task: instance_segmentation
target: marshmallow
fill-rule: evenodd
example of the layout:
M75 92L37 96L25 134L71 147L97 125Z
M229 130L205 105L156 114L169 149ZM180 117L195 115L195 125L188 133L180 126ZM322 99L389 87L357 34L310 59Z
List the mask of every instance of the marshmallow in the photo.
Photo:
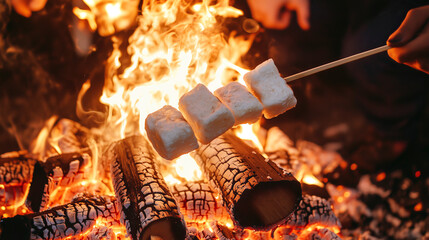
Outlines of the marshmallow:
M213 94L220 99L222 103L226 105L233 114L235 119L235 123L236 125L244 123L253 123L259 120L262 114L263 107L259 100L250 93L245 86L237 82L231 82L225 86L216 90Z
M181 97L179 101L179 108L185 118L191 126L194 131L197 138L201 143L207 144L211 141L225 132L234 125L234 117L230 110L223 104L202 84L198 84L195 88Z
M255 69L245 74L244 79L248 88L261 102L264 108L263 113L266 118L273 118L281 114L294 107L297 101L292 90L281 76L272 59L269 59L256 67Z
M186 121L178 110L171 106L167 105L157 111L150 114L146 117L145 127L148 137L156 151L164 158L170 160L200 147L190 125Z

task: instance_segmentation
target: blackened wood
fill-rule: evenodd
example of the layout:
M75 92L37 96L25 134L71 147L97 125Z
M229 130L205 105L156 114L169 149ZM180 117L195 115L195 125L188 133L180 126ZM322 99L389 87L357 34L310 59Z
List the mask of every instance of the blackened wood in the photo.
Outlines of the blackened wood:
M301 198L301 190L300 183L289 173L279 168L275 164L264 157L254 149L250 147L237 137L229 132L214 140L210 144L200 147L196 152L196 159L205 174L206 177L219 191L227 208L229 209L234 222L239 226L244 227L250 227L259 230L264 230L269 229L285 220L293 211Z
M91 196L81 195L68 204L62 205L39 213L27 214L29 215L15 216L14 218L4 219L5 223L0 224L2 230L0 239L32 239L54 240L63 239L67 237L76 237L83 233L92 227L99 221L108 226L119 224L119 213L115 203L114 197L108 196ZM17 234L22 234L22 237L16 238ZM6 238L9 236L14 236L14 238Z
M48 206L50 193L58 186L69 186L79 182L84 179L85 169L89 164L90 159L87 154L73 153L67 153L48 158L45 162L37 162L34 167L32 181L25 204L31 211L37 212L45 210Z
M21 240L28 240L30 239L31 231L31 220L25 216L18 215L11 218L6 218L1 220L0 223L0 240L8 240L12 239Z
M121 212L121 221L126 227L128 233L133 240L146 240L152 237L161 237L162 239L183 240L186 235L186 227L179 213L176 203L160 173L153 150L144 137L140 136L133 136L120 141L114 144L111 159L112 176L115 193L119 203Z
M0 155L0 206L10 206L14 205L18 202L21 202L25 197L29 189L33 174L34 166L37 161L36 157L24 151L18 152L10 152Z
M205 182L189 182L178 184L171 186L171 191L178 204L186 222L187 223L195 222L200 223L204 223L215 220L223 223L230 222L231 220L225 207L221 203L218 193Z
M78 123L74 121L67 119L60 119L51 131L48 139L53 140L55 144L63 154L66 153L81 152L84 148L88 147L87 142L88 135L90 134L89 130ZM47 152L56 152L56 149L48 149Z
M37 161L35 157L25 152L11 152L0 155L0 184L4 186L18 185L22 185L30 183L32 178L33 170L34 166Z
M234 235L234 234L230 229L216 221L215 222L211 222L211 226L216 235L219 239L220 240L235 240L236 238Z
M284 225L289 228L299 229L300 228L302 229L310 225L314 224L318 224L325 227L336 227L341 228L341 224L339 220L334 213L330 201L320 197L316 196L308 195L304 195L302 199L294 212L293 212Z

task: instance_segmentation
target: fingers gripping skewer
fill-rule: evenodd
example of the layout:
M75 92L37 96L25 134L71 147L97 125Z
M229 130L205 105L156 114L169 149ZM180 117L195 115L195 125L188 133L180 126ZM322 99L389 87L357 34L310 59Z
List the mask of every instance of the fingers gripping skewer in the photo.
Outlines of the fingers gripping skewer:
M313 68L284 78L288 83L301 78L312 75L316 73L336 67L356 60L380 53L388 50L390 47L386 45L376 48L363 52L344 58Z

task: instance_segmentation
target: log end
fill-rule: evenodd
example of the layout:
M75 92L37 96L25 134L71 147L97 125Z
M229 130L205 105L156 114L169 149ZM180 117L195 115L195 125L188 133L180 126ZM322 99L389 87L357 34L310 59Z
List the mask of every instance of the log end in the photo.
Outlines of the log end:
M252 189L245 190L242 196L234 206L232 210L233 215L237 224L244 228L252 228L256 230L266 230L286 220L289 215L294 211L301 198L301 189L298 181L277 181L275 182L261 182Z
M28 240L30 239L31 231L31 220L25 216L21 215L16 215L15 217L2 219L0 222L0 240L14 239L21 240Z
M163 218L153 222L147 226L140 238L142 240L184 240L186 236L186 228L183 222L180 218L170 217L168 218Z

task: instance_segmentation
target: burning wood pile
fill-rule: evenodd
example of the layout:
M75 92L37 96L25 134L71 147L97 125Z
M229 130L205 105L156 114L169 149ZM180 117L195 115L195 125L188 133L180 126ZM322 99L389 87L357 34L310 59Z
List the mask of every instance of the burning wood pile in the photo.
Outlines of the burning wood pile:
M13 153L3 154L1 159L2 179L3 218L1 224L1 239L96 239L104 237L119 239L126 237L132 239L274 239L295 239L301 236L330 236L330 239L336 239L341 225L332 210L331 202L317 196L301 195L300 183L287 171L261 155L257 149L245 143L232 132L228 133L203 146L193 153L205 177L196 182L167 183L163 176L165 162L152 148L147 140L142 136L129 137L107 146L103 157L110 163L110 169L103 169L109 178L98 181L89 177L95 166L93 161L94 157L82 152L55 155L42 160L35 156L27 153ZM100 190L99 183L112 181L107 195L93 194ZM58 122L51 133L65 126L57 126L71 123L63 120ZM79 142L75 141L73 145L82 146ZM15 190L24 188L24 193Z
M243 12L228 5L228 1L202 1L197 3L177 0L130 2L117 1L85 0L87 9L75 7L72 11L82 20L86 20L93 31L97 30L101 36L110 38L113 49L105 64L105 84L99 101L107 107L106 112L87 111L81 102L90 87L90 80L84 84L78 97L77 115L103 118L102 123L88 128L67 119L50 118L28 151L6 153L0 156L0 198L1 206L0 239L131 239L135 240L228 239L335 239L361 236L370 238L384 235L379 230L394 225L398 231L391 230L389 237L420 238L426 237L427 214L422 214L428 194L408 190L409 182L401 183L401 191L397 192L375 186L372 177L362 177L358 190L331 184L341 169L357 170L345 162L338 153L325 151L314 143L300 141L295 144L278 128L260 129L241 123L254 123L263 116L271 118L283 113L297 103L291 89L281 77L272 60L268 60L252 71L239 67L241 56L247 52L255 36L241 36L236 32L225 32L219 23L227 18L242 17ZM410 211L397 197L406 193L413 199L414 209ZM374 197L386 201L381 204L366 205L365 200ZM368 227L360 227L359 221L369 222ZM386 205L395 210L389 214L385 209ZM270 83L266 86L262 83L266 77ZM383 225L384 215L390 225ZM382 184L384 179L375 178Z

